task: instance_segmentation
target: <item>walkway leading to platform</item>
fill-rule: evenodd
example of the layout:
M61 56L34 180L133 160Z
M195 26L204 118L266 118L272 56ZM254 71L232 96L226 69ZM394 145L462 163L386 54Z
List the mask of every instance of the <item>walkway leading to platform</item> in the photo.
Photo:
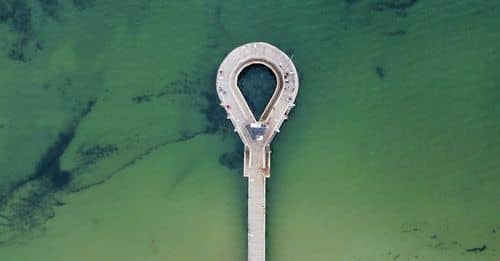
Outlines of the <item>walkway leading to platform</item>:
M292 61L285 53L270 44L261 42L244 44L230 52L220 65L217 74L216 87L221 106L225 108L228 117L234 126L234 130L238 133L245 147L244 154L244 176L248 178L248 261L265 261L266 186L266 178L270 177L270 144L274 136L280 131L279 129L291 110L295 105L294 101L297 95L299 84L298 74ZM274 74L277 80L277 85L275 91L260 118L256 119L237 85L238 76L243 69L254 64L261 64L268 67Z

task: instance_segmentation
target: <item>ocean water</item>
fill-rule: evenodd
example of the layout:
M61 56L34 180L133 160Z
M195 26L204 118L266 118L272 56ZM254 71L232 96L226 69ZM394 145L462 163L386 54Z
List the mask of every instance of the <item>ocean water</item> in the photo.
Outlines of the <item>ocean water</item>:
M49 1L0 0L0 261L153 260L246 260L246 182L241 173L241 145L218 106L214 85L216 68L230 50L249 41L266 41L290 54L300 74L300 90L297 105L272 145L272 171L268 186L268 261L326 260L498 260L500 256L500 57L500 4L495 1L450 0L240 1L207 0L167 1L97 1L93 0Z

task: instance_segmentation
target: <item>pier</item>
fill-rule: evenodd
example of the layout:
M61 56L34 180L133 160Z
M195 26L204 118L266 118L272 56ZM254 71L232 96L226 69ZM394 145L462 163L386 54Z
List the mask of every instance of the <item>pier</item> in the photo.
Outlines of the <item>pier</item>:
M270 144L275 135L280 132L281 125L288 117L289 112L295 105L295 99L298 93L299 81L296 69L290 58L283 52L270 44L262 42L255 42L246 44L236 48L227 55L221 64L217 72L216 87L221 106L226 110L228 119L232 122L235 131L239 136L244 146L244 176L248 178L248 261L264 261L266 256L266 179L270 177L271 153ZM256 118L247 103L237 84L239 75L244 68L255 64L260 64L269 68L275 76L277 85L272 96L259 119Z

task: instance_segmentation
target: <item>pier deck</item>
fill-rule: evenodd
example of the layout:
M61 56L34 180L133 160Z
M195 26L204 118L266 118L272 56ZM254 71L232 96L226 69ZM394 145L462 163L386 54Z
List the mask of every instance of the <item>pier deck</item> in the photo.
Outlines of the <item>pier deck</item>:
M217 73L216 87L221 106L225 108L228 117L234 126L234 130L238 133L245 147L244 154L244 176L248 178L248 261L265 261L266 190L266 178L270 177L270 144L274 136L279 132L279 128L287 117L291 109L295 106L294 102L298 92L299 82L297 71L291 59L279 49L269 44L261 42L244 44L230 52L222 62ZM268 67L275 74L277 85L271 98L260 118L256 119L249 107L237 84L238 76L243 69L254 64L261 64Z

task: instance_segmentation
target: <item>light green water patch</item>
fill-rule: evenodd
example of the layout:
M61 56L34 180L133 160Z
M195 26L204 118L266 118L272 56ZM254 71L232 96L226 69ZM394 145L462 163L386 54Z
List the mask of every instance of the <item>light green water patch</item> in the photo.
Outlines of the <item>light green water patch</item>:
M297 109L278 138L274 149L269 211L270 258L274 260L301 260L314 256L313 260L329 260L333 257L344 260L383 260L403 258L409 260L496 260L495 246L499 243L496 234L498 209L490 204L500 197L495 188L498 184L496 177L500 168L495 156L499 153L499 114L493 113L498 95L498 77L493 68L498 68L498 52L492 43L498 41L498 34L484 32L485 28L492 28L498 20L493 16L478 18L464 9L459 20L454 12L442 15L441 5L425 9L423 4L407 17L412 22L405 38L392 40L375 31L338 40L342 48L323 49L325 60L315 60L320 66L303 80ZM478 255L464 250L483 245L493 248ZM425 20L433 15L441 18L439 26L431 26L435 21ZM461 4L452 8L456 11L469 5ZM452 36L447 35L448 26L454 28Z
M127 23L120 23L110 41L106 43L107 51L100 54L99 61L111 61L104 63L106 94L102 96L102 104L97 104L95 117L90 117L83 127L81 140L76 140L68 155L77 154L79 150L90 144L119 144L120 155L114 160L102 165L109 173L120 164L124 164L158 146L180 139L184 139L204 131L205 126L204 117L200 112L203 100L201 93L206 87L202 85L199 68L204 47L196 44L205 40L207 34L198 27L204 19L203 6L196 6L190 11L199 23L189 23L182 27L173 24L166 26L158 21L178 16L175 5L159 5L141 25L144 30L133 33L129 32ZM96 169L84 178L101 175L101 169ZM74 160L68 163L68 168L75 168L79 162ZM182 35L178 30L185 31Z
M201 111L205 106L206 72L200 70L206 45L196 44L206 41L207 35L203 22L206 18L205 4L194 3L189 10L193 18L192 22L183 26L174 23L168 26L162 25L157 21L180 16L177 5L158 3L153 3L155 10L148 18L142 20L138 28L130 31L127 15L142 7L123 3L114 6L117 12L107 3L84 10L69 10L77 13L74 18L69 16L36 32L38 39L46 44L40 54L25 62L4 60L7 71L2 79L9 88L3 90L6 103L4 126L2 130L2 155L9 155L6 159L2 158L2 189L8 189L9 193L2 199L1 214L7 217L8 223L0 228L2 236L0 240L19 239L39 228L51 216L52 208L61 201L55 197L64 196L52 187L53 176L63 173L66 178L64 192L75 192L103 182L125 168L158 149L172 143L188 140L207 131L207 123Z
M38 260L42 257L47 260L148 260L242 260L245 252L244 237L245 231L243 206L243 195L239 194L243 184L243 178L235 175L217 164L217 155L225 147L214 136L202 136L187 142L175 144L161 148L112 179L113 181L66 198L67 205L56 209L56 217L46 224L44 236L25 244L2 249L2 258L21 260Z

